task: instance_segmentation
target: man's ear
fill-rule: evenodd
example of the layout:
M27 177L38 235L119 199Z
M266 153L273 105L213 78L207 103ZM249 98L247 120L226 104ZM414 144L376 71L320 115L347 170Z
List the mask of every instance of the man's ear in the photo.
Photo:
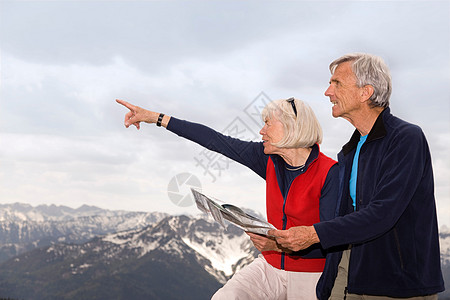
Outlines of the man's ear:
M361 90L362 102L364 102L370 99L374 92L374 90L373 86L369 85L365 85Z

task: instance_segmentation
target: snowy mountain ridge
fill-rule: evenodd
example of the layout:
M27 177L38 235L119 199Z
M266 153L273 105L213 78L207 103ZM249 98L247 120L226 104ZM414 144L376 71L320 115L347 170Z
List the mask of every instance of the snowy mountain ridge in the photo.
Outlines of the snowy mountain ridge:
M119 210L112 210L104 209L93 206L83 205L78 208L74 209L66 206L46 205L30 206L32 205L21 203L14 203L12 204L0 204L0 223L3 222L48 222L52 221L55 222L68 221L85 217L103 217L108 218L120 216L129 216L132 214L141 216L141 222L147 221L144 217L152 216L156 221L168 215L167 213L150 212L135 212Z
M0 205L0 264L10 282L5 282L5 286L14 287L26 273L35 274L36 278L42 278L41 273L46 270L62 280L77 280L79 287L93 280L107 281L108 276L116 276L124 286L129 286L128 277L130 272L137 272L135 276L143 276L145 280L162 272L169 277L182 271L189 279L189 272L198 272L199 268L207 275L198 275L198 285L204 280L213 280L204 292L208 293L216 288L214 284L223 284L238 270L252 261L259 252L254 247L246 234L240 229L230 225L225 229L206 215L190 216L172 216L162 213L112 211L86 206L76 209L54 206L33 207L28 205L14 204L12 205ZM443 225L439 232L444 278L448 279L450 267L450 229ZM25 294L17 294L16 298L27 298ZM205 279L204 276L209 276L214 279ZM67 283L68 290L73 284ZM33 271L30 266L37 267ZM91 292L98 293L99 289Z
M151 213L145 212L111 211L92 206L84 205L77 209L73 209L65 206L46 205L42 205L34 207L27 204L16 203L12 204L0 204L0 263L14 256L36 248L50 245L56 243L83 243L97 236L125 230L142 228L151 224L158 222L169 214L155 212Z
M107 235L101 238L103 242L113 244L124 249L132 250L139 253L138 257L141 257L157 248L169 252L176 253L182 258L186 247L190 248L198 257L200 261L210 261L205 266L205 270L216 278L219 282L224 283L237 270L241 268L243 263L252 261L256 253L254 248L248 237L239 229L230 225L226 230L204 215L200 215L195 217L179 216L172 216L153 226L140 230L135 230L116 233ZM148 235L151 230L151 238L145 236ZM171 233L176 234L171 237Z
M440 231L439 235L440 245L441 259L442 265L450 266L450 229L446 226L444 225L440 227Z
M257 252L246 234L236 227L230 226L225 230L206 215L190 216L170 216L164 213L159 213L116 211L101 209L97 207L84 205L76 209L63 206L49 205L41 205L34 207L27 204L15 203L13 204L0 204L0 262L39 247L49 247L46 251L58 257L67 255L75 257L81 257L90 251L105 253L105 259L121 259L117 253L134 253L138 259L157 249L176 254L182 257L186 250L195 254L204 266L205 270L216 278L219 282L224 283L234 272L253 259ZM77 267L79 272L95 265L90 262L84 262ZM93 241L102 244L94 248L89 248ZM78 245L65 245L69 243Z

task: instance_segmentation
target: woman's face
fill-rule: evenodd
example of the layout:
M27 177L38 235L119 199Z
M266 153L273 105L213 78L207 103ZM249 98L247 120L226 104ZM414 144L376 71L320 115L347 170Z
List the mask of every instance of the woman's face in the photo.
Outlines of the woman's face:
M277 143L281 141L284 136L284 128L282 123L272 116L272 118L266 118L264 127L259 131L262 136L264 151L265 154L279 154L280 148L272 145L273 143Z

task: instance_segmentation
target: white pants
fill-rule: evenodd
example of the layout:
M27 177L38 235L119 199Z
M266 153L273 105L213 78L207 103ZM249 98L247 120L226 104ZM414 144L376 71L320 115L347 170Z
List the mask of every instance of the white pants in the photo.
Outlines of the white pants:
M220 289L213 295L212 300L248 300L252 299L261 300L271 299L276 300L286 299L291 300L291 299L312 300L317 299L316 294L316 285L320 277L321 273L294 272L280 270L269 265L261 254L253 262L239 271Z

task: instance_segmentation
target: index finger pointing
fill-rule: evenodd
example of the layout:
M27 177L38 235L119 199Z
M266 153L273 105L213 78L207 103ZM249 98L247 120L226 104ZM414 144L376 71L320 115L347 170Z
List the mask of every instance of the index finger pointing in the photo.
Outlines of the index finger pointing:
M116 98L116 102L126 107L131 110L134 110L135 108L135 106L123 100L117 99Z

